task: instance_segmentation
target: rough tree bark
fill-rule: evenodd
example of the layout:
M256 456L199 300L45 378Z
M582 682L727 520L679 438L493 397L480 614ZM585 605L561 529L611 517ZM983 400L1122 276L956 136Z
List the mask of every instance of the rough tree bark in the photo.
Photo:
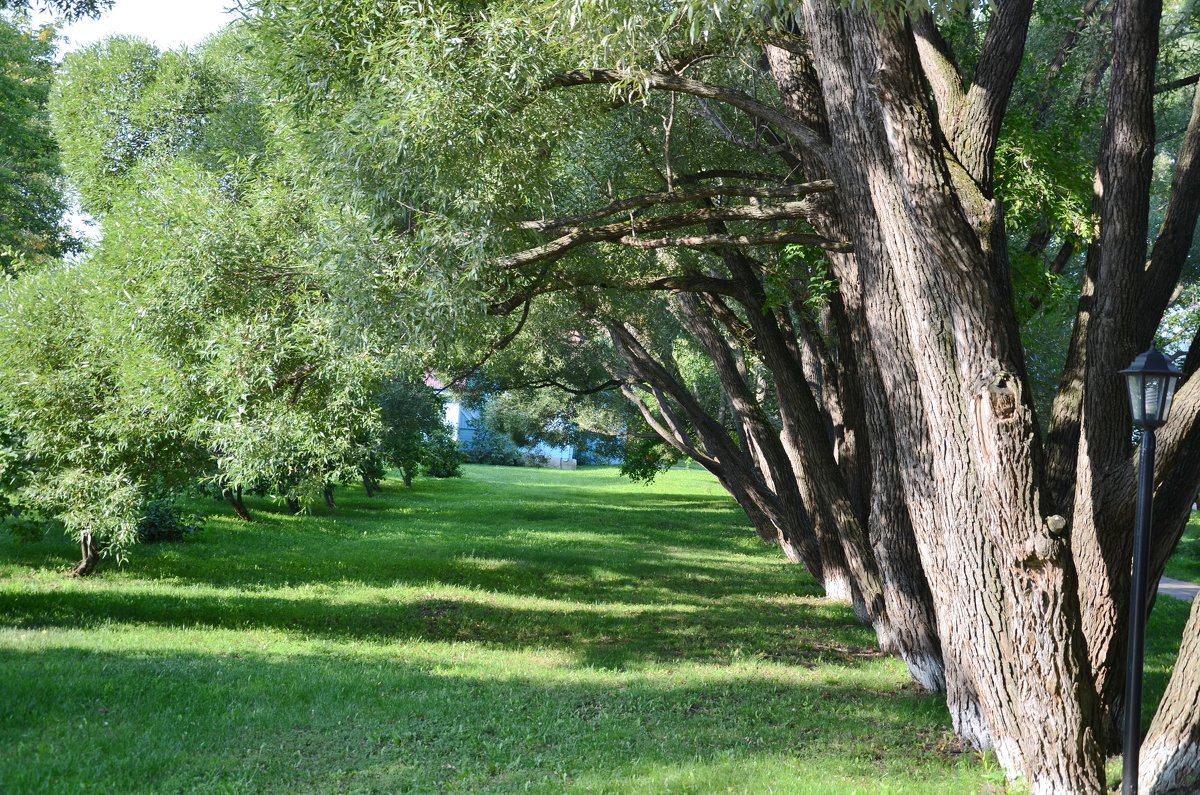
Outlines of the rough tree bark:
M779 525L782 466L731 351L747 335L775 385L783 447L818 548L808 567L821 572L836 537L860 592L899 627L897 645L919 682L944 683L956 729L970 744L993 748L1011 776L1025 776L1033 792L1095 793L1103 788L1103 754L1119 711L1134 469L1126 403L1118 371L1152 337L1177 282L1200 212L1200 104L1183 139L1170 203L1148 263L1146 251L1150 164L1154 145L1152 99L1161 0L1118 0L1103 13L1115 20L1112 90L1104 131L1095 208L1102 219L1100 239L1089 250L1076 325L1045 448L1036 422L1017 324L1002 206L993 195L994 155L1030 19L1031 0L996 2L974 73L966 80L930 16L877 15L828 0L807 0L799 10L800 29L775 38L764 54L786 112L743 93L664 69L641 80L645 90L675 92L738 109L778 146L790 172L835 189L770 207L769 199L796 195L767 188L655 194L613 202L671 208L627 223L599 223L615 211L607 209L541 228L560 237L502 260L505 271L550 259L593 241L644 249L679 246L712 250L730 273L653 276L627 288L690 291L681 320L714 360L737 420L738 442L689 403L620 332L613 340L664 413L658 418L644 401L638 407L658 434L717 473L756 523ZM840 289L841 312L833 332L842 356L853 350L853 368L837 360L759 296L747 247L796 238L803 217L827 254ZM1200 478L1200 387L1189 383L1179 393L1155 485L1165 507L1156 517L1155 567L1175 545ZM620 82L629 76L603 69L568 73L553 86ZM619 287L591 278L536 290ZM728 297L740 303L746 319L731 324L720 309ZM1171 712L1190 703L1175 696L1158 723L1177 726ZM1073 40L1069 35L1053 68L1060 71ZM844 466L842 450L871 467ZM1179 666L1193 664L1187 645ZM681 233L702 224L705 234Z
M887 365L892 351L875 343L886 390L894 405L920 407L896 413L897 451L923 563L934 594L943 649L971 650L954 661L964 691L976 693L987 727L959 727L960 732L987 735L1008 772L1025 774L1034 792L1095 792L1102 788L1102 756L1094 734L1096 701L1088 683L1088 666L1078 628L1074 576L1060 518L1041 515L1036 425L1028 407L1021 350L1013 347L1011 304L1002 300L1008 287L989 251L998 210L967 174L956 179L943 156L921 79L915 45L904 26L888 27L866 14L810 0L803 9L824 94L832 139L831 169L855 247L856 278L867 293L865 322L876 340L890 338L912 353L914 369L900 371ZM960 721L967 713L952 703L960 687L948 685L952 711ZM1052 740L1042 728L1049 722L1057 728Z
M656 360L626 324L611 322L605 325L616 350L629 368L628 381L646 383L656 400L661 418L655 416L644 402L628 388L622 391L637 407L652 428L666 441L713 473L752 518L766 519L774 529L784 550L797 562L801 562L832 598L851 599L850 588L840 589L850 581L841 562L829 556L837 551L820 546L802 505L789 495L795 480L789 484L781 472L766 475L755 465L751 450L738 448L726 431L700 404L665 366ZM772 482L785 487L783 498L772 489ZM683 417L675 415L673 404L682 409ZM696 434L697 442L692 440L688 427Z
M1096 288L1084 345L1084 382L1071 535L1072 553L1079 575L1083 627L1096 686L1105 707L1104 738L1110 748L1118 744L1124 684L1125 634L1132 549L1132 490L1122 499L1123 483L1132 486L1131 441L1125 384L1115 374L1137 355L1138 303L1143 288L1154 143L1153 91L1161 0L1126 0L1114 4L1112 82L1098 168L1101 227L1094 267Z
M843 469L852 502L867 502L857 507L868 532L881 577L884 600L895 635L895 645L917 684L931 691L946 688L945 662L940 647L932 598L920 559L898 472L891 414L866 328L850 318L862 318L862 291L856 281L844 279L855 272L852 254L829 253L835 272L844 276L826 314L841 353L838 362L828 361L826 368L837 375L842 416L837 449L839 468ZM766 47L767 64L785 105L793 115L825 138L829 133L821 87L815 71L807 38L794 32ZM847 238L833 195L817 202L809 220L824 237L839 240ZM825 163L818 158L806 158L800 168L809 181L828 181ZM955 720L962 725L979 724L973 696L964 692L954 699L971 718ZM899 356L904 349L890 346L891 355Z

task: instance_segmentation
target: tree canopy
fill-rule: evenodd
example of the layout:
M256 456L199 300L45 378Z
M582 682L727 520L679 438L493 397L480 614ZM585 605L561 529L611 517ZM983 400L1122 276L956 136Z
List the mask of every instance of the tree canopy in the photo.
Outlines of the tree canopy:
M35 29L19 17L0 15L0 123L0 272L7 274L50 262L74 250L78 245L63 219L68 205L63 190L58 144L51 135L47 104L53 70L54 37L51 28Z

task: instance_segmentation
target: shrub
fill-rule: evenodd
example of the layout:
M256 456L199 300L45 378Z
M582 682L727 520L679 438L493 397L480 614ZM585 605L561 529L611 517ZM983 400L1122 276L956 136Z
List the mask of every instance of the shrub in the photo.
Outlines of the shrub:
M505 434L497 433L481 427L476 429L474 436L463 447L463 452L467 462L477 464L492 464L516 466L523 465L522 453L515 443Z
M44 539L50 528L50 523L44 520L12 516L0 523L3 528L9 532L17 543L28 544L37 543Z
M426 438L423 451L422 462L422 467L425 474L432 477L439 478L461 477L462 473L461 466L464 456L457 443L450 435L443 425L442 432L429 434Z
M199 531L200 523L197 517L191 514L184 514L172 500L163 498L150 501L147 506L138 526L138 539L140 543L180 542Z
M623 476L627 477L633 482L640 482L648 485L653 482L658 474L667 470L682 458L676 451L657 439L645 438L628 439L625 446L624 457L620 472Z

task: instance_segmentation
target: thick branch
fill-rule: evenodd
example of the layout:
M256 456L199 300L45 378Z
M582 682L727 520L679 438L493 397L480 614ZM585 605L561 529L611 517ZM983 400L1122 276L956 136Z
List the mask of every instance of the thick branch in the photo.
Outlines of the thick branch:
M639 235L718 221L751 221L796 220L806 217L813 208L806 200L765 206L748 205L729 207L706 208L665 216L621 222L571 232L544 244L512 255L499 260L498 267L505 270L518 268L531 263L557 258L580 246L598 242L618 242L628 245ZM810 244L828 247L843 247L845 243L832 241L813 235Z
M1004 116L1023 54L1032 7L1032 0L1002 0L996 4L972 81L963 105L947 135L959 160L987 196L991 193L994 154Z
M1196 90L1190 120L1178 154L1169 201L1146 270L1143 294L1136 315L1135 347L1140 350L1148 346L1170 301L1189 253L1200 212L1200 90Z
M731 196L761 198L798 198L819 192L832 191L834 187L832 181L824 180L803 184L766 187L750 185L734 185L705 187L647 194L616 201L594 211L564 218L527 221L517 224L518 228L529 229L541 232L563 230L570 232L580 231L577 227L616 214L655 205L687 203L720 196Z
M966 97L960 70L949 45L939 31L931 13L927 11L916 15L912 21L913 32L922 69L933 93L941 116L949 118L956 114Z
M1200 73L1198 73L1154 86L1154 94L1165 93L1197 84L1200 80Z
M821 236L808 233L778 231L756 235L723 235L719 234L641 239L631 236L621 238L615 242L637 249L653 249L669 247L700 248L715 248L729 246L763 246L785 244L801 244L817 246L828 250L847 253L852 249L848 243L831 242Z

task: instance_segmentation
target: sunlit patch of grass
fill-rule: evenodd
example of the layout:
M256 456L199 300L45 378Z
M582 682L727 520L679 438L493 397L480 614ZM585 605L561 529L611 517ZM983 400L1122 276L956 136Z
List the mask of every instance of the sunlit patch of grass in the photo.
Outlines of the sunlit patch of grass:
M1200 514L1193 513L1186 530L1175 552L1167 563L1165 571L1166 576L1185 581L1200 583Z
M240 524L216 501L195 504L213 517L195 541L139 549L127 565L84 581L64 577L75 549L61 538L28 545L0 538L0 792L593 792L964 793L1001 790L1003 775L986 757L964 751L953 739L943 701L912 688L901 662L876 653L874 639L845 606L825 602L804 574L759 543L740 512L706 473L670 471L651 487L633 486L608 469L572 472L470 467L461 481L418 480L409 491L394 481L373 501L355 489L338 489L338 506L294 518L270 502L250 500L258 521ZM1171 661L1167 642L1147 659L1158 690Z

